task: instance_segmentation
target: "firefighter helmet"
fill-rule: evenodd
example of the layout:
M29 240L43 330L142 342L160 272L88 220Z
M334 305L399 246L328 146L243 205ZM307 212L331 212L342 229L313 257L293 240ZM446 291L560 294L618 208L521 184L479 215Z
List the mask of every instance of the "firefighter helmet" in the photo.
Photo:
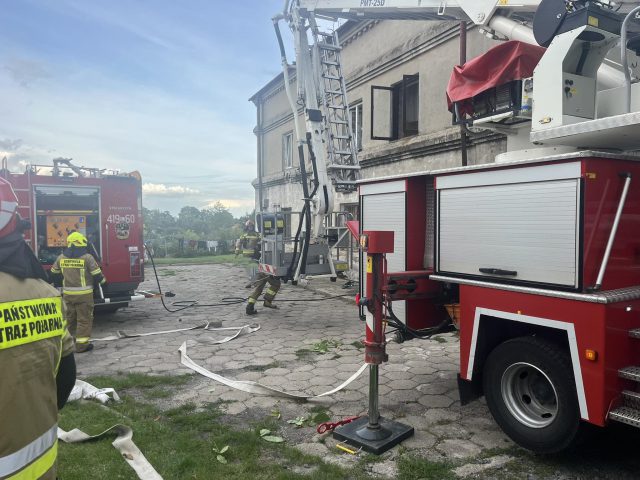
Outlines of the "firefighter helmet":
M75 232L70 233L67 238L67 242L68 246L86 247L87 245L87 239L84 235L79 232L75 231Z
M255 224L253 220L252 219L248 219L245 223L244 228L244 230L248 232L250 231L254 231L255 229Z
M18 225L18 215L17 217L18 199L11 185L7 180L0 178L0 238L4 237L14 232Z

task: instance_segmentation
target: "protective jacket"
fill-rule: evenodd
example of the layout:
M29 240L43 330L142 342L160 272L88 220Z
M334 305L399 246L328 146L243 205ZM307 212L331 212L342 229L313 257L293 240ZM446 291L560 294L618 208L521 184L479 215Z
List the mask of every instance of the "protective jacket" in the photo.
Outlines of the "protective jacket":
M104 284L105 282L102 272L94 257L88 253L86 247L77 247L73 246L64 250L51 267L51 273L54 275L61 274L63 278L63 293L66 295L78 295L89 294L93 292L94 281L98 283Z
M236 254L242 253L243 256L254 259L259 259L260 255L259 240L260 242L260 234L256 232L248 232L244 233L236 243Z
M58 400L56 378L61 359L73 353L73 341L66 328L62 313L62 306L59 292L43 280L36 278L22 278L0 271L0 364L3 372L0 376L0 410L2 417L0 424L0 478L17 480L28 479L56 479Z

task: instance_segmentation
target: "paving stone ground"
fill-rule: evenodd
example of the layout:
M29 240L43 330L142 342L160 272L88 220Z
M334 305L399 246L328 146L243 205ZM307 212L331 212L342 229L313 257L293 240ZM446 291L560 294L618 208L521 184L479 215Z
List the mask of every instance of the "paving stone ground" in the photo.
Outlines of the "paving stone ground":
M333 283L316 278L307 287L284 285L276 300L281 308L276 311L258 306L259 314L250 318L244 314L244 305L188 309L177 313L166 312L157 298L135 303L115 314L96 316L93 334L95 338L109 336L120 330L130 333L143 333L189 327L209 322L232 328L258 322L261 330L220 345L211 343L227 334L201 330L96 343L93 352L77 356L79 378L130 372L179 375L194 373L180 364L178 347L187 341L189 356L200 365L216 373L238 380L252 380L292 393L317 395L339 385L362 365L364 327L353 304L354 289L343 289L344 282ZM380 367L380 408L382 415L414 426L415 435L368 466L373 477L395 478L399 454L416 456L427 461L448 463L456 475L467 478L554 478L640 478L640 464L635 453L639 438L637 430L621 426L597 436L578 451L552 457L537 457L516 447L497 427L482 399L461 408L458 398L456 379L459 351L458 335L451 333L430 341L416 341L388 345L389 362ZM173 404L219 402L226 413L224 420L240 428L275 411L281 414L281 436L302 450L346 466L357 462L357 458L340 452L331 436L319 436L312 427L297 428L285 421L323 409L334 420L366 413L368 402L368 377L367 372L339 393L304 403L268 396L257 396L235 390L197 375L170 399ZM177 294L165 301L197 300L201 303L219 303L222 297L245 297L248 293L244 268L227 265L189 265L158 268L163 289ZM147 278L141 289L156 290L152 271L147 268ZM350 298L329 298L344 294ZM326 353L317 352L327 345Z

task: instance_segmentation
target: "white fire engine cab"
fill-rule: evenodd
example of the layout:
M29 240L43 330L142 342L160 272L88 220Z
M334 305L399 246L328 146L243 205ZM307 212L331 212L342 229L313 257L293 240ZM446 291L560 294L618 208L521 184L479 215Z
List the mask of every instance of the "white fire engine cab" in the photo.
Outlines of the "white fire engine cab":
M24 173L11 173L5 164L0 171L0 175L11 183L18 197L20 215L31 222L32 228L26 232L25 239L45 268L49 270L57 257L67 245L66 240L70 231L79 231L89 239L89 251L96 257L107 280L105 287L94 291L96 308L100 311L111 312L127 305L131 301L144 299L143 295L136 294L136 290L144 278L143 259L142 195L140 175L136 172L127 174L77 166L68 159L60 158L54 159L52 165L29 165Z
M396 324L404 338L425 337L450 317L460 329L459 388L463 404L483 394L497 423L517 444L537 452L556 452L571 446L584 422L603 427L612 420L640 427L640 189L636 186L640 171L640 84L634 68L640 48L640 36L630 33L640 2L569 0L293 0L274 21L286 20L295 35L297 93L290 87L283 43L277 27L285 70L285 80L295 117L302 105L308 132L297 132L302 167L305 147L312 158L313 196L305 189L309 210L318 217L331 211L330 187L359 190L361 218L357 230L364 252L361 262L361 315L367 321L366 360L371 365L369 417L336 431L337 435L377 453L411 435L411 428L380 418L377 406L378 366L386 360L384 322ZM336 138L335 125L349 120L337 35L319 32L317 17L363 19L469 20L487 31L539 46L508 42L454 71L447 93L455 124L508 130L508 151L490 164L358 181L357 160L348 139ZM602 63L615 48L620 49L621 72ZM307 228L322 237L321 229L309 222Z

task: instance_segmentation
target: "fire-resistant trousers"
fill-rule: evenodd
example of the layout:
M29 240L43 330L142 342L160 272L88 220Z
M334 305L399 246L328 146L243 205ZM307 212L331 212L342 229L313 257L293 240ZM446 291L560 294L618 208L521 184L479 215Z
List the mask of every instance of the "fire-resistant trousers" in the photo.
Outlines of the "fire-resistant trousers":
M94 306L93 293L78 295L63 295L66 315L69 331L76 340L76 344L78 351L83 350L89 343L91 336L93 320L93 310Z
M265 293L264 298L265 302L272 302L281 286L281 282L279 278L260 272L256 274L256 279L254 282L255 288L250 295L248 300L250 304L255 304L262 293L266 284L270 284Z

